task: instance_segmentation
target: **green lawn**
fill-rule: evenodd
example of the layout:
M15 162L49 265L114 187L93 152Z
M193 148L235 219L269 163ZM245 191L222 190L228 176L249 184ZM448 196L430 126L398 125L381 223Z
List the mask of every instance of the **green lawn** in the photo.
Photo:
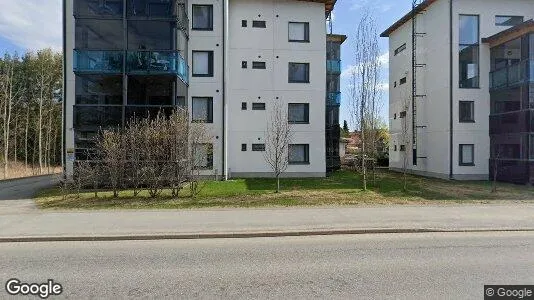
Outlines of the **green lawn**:
M490 182L463 182L432 179L415 176L408 176L408 192L402 192L402 175L394 172L378 172L375 181L369 176L367 192L361 189L361 177L352 171L340 171L327 178L281 179L282 193L274 193L276 183L274 179L236 179L223 182L211 181L207 182L197 197L192 200L186 187L177 198L172 198L169 190L165 191L156 199L149 198L147 191L134 198L132 191L122 191L119 198L113 198L111 192L99 192L97 198L89 191L76 195L63 196L59 188L42 191L36 198L36 203L42 208L91 209L120 208L138 209L143 208L182 208L292 206L333 205L405 204L451 203L483 203L491 201L534 201L534 188L500 183L498 193L492 194Z

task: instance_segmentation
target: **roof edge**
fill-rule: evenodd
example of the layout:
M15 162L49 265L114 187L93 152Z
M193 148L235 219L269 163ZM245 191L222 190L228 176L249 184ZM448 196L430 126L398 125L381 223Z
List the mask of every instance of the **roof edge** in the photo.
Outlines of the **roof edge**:
M380 37L389 37L389 35L400 27L408 21L415 15L419 13L425 9L438 0L425 0L425 1L421 3L414 9L413 9L393 24L383 32L380 35Z
M525 31L532 30L534 31L534 19L530 19L517 25L497 33L493 35L486 38L482 38L482 43L494 44L493 46L499 45L509 41L513 39L517 38L516 33L521 35L525 33Z

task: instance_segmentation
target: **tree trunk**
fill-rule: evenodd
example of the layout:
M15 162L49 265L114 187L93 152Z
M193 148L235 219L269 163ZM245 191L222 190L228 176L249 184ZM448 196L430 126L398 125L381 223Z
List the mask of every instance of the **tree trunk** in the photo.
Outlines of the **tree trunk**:
M28 103L26 118L25 133L25 170L29 169L28 168L28 140L29 122L29 111L30 107Z
M39 106L38 127L38 152L39 170L39 174L43 174L43 166L42 145L42 141L43 137L42 130L43 106L44 86L44 79L41 78L40 96L39 101ZM45 75L40 75L43 76Z
M17 143L18 129L18 117L16 114L15 120L14 137L14 161L16 167L17 165L17 156L18 147Z
M276 193L279 193L280 191L280 180L279 175L276 176L277 184Z
M12 68L8 70L6 86L7 90L4 109L5 122L4 125L4 179L8 177L9 142L10 132L11 113L12 105L12 98L13 72Z

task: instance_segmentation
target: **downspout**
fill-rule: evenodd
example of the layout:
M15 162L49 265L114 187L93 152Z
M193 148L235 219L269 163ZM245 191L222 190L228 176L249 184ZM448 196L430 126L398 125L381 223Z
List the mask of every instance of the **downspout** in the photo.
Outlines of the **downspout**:
M66 115L67 101L66 97L67 93L66 89L67 87L67 70L66 72L67 64L66 59L67 55L66 50L67 49L66 42L66 34L67 36L66 27L66 1L68 0L63 0L62 3L63 8L62 11L62 17L63 25L62 23L63 37L63 84L62 99L63 103L62 108L62 148L61 157L63 173L63 179L66 179L67 174L66 157Z
M450 121L449 128L450 132L449 143L450 141L449 150L449 179L454 179L453 171L454 149L453 132L454 128L453 124L454 120L453 113L454 104L453 99L453 82L454 84L453 75L454 75L453 70L454 63L453 62L454 57L453 52L453 0L449 0L449 33L450 53L450 57L449 82L450 106L449 123Z
M222 114L222 143L223 153L222 157L223 179L228 181L228 152L227 147L228 147L226 139L227 139L227 118L228 110L226 100L227 86L226 75L227 73L228 49L227 45L228 41L228 32L229 10L229 0L223 0L223 59L222 82L223 87L222 90L222 103L223 107Z

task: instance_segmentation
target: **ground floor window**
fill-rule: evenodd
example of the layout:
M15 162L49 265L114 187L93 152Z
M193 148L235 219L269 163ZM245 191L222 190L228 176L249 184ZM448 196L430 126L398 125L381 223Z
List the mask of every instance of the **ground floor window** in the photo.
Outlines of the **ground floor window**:
M196 169L212 169L213 165L213 144L204 143L206 144L194 144L192 149L193 163Z
M459 162L460 166L474 166L474 145L472 144L460 144L459 149Z
M309 164L309 144L292 144L290 145L289 146L289 164Z

